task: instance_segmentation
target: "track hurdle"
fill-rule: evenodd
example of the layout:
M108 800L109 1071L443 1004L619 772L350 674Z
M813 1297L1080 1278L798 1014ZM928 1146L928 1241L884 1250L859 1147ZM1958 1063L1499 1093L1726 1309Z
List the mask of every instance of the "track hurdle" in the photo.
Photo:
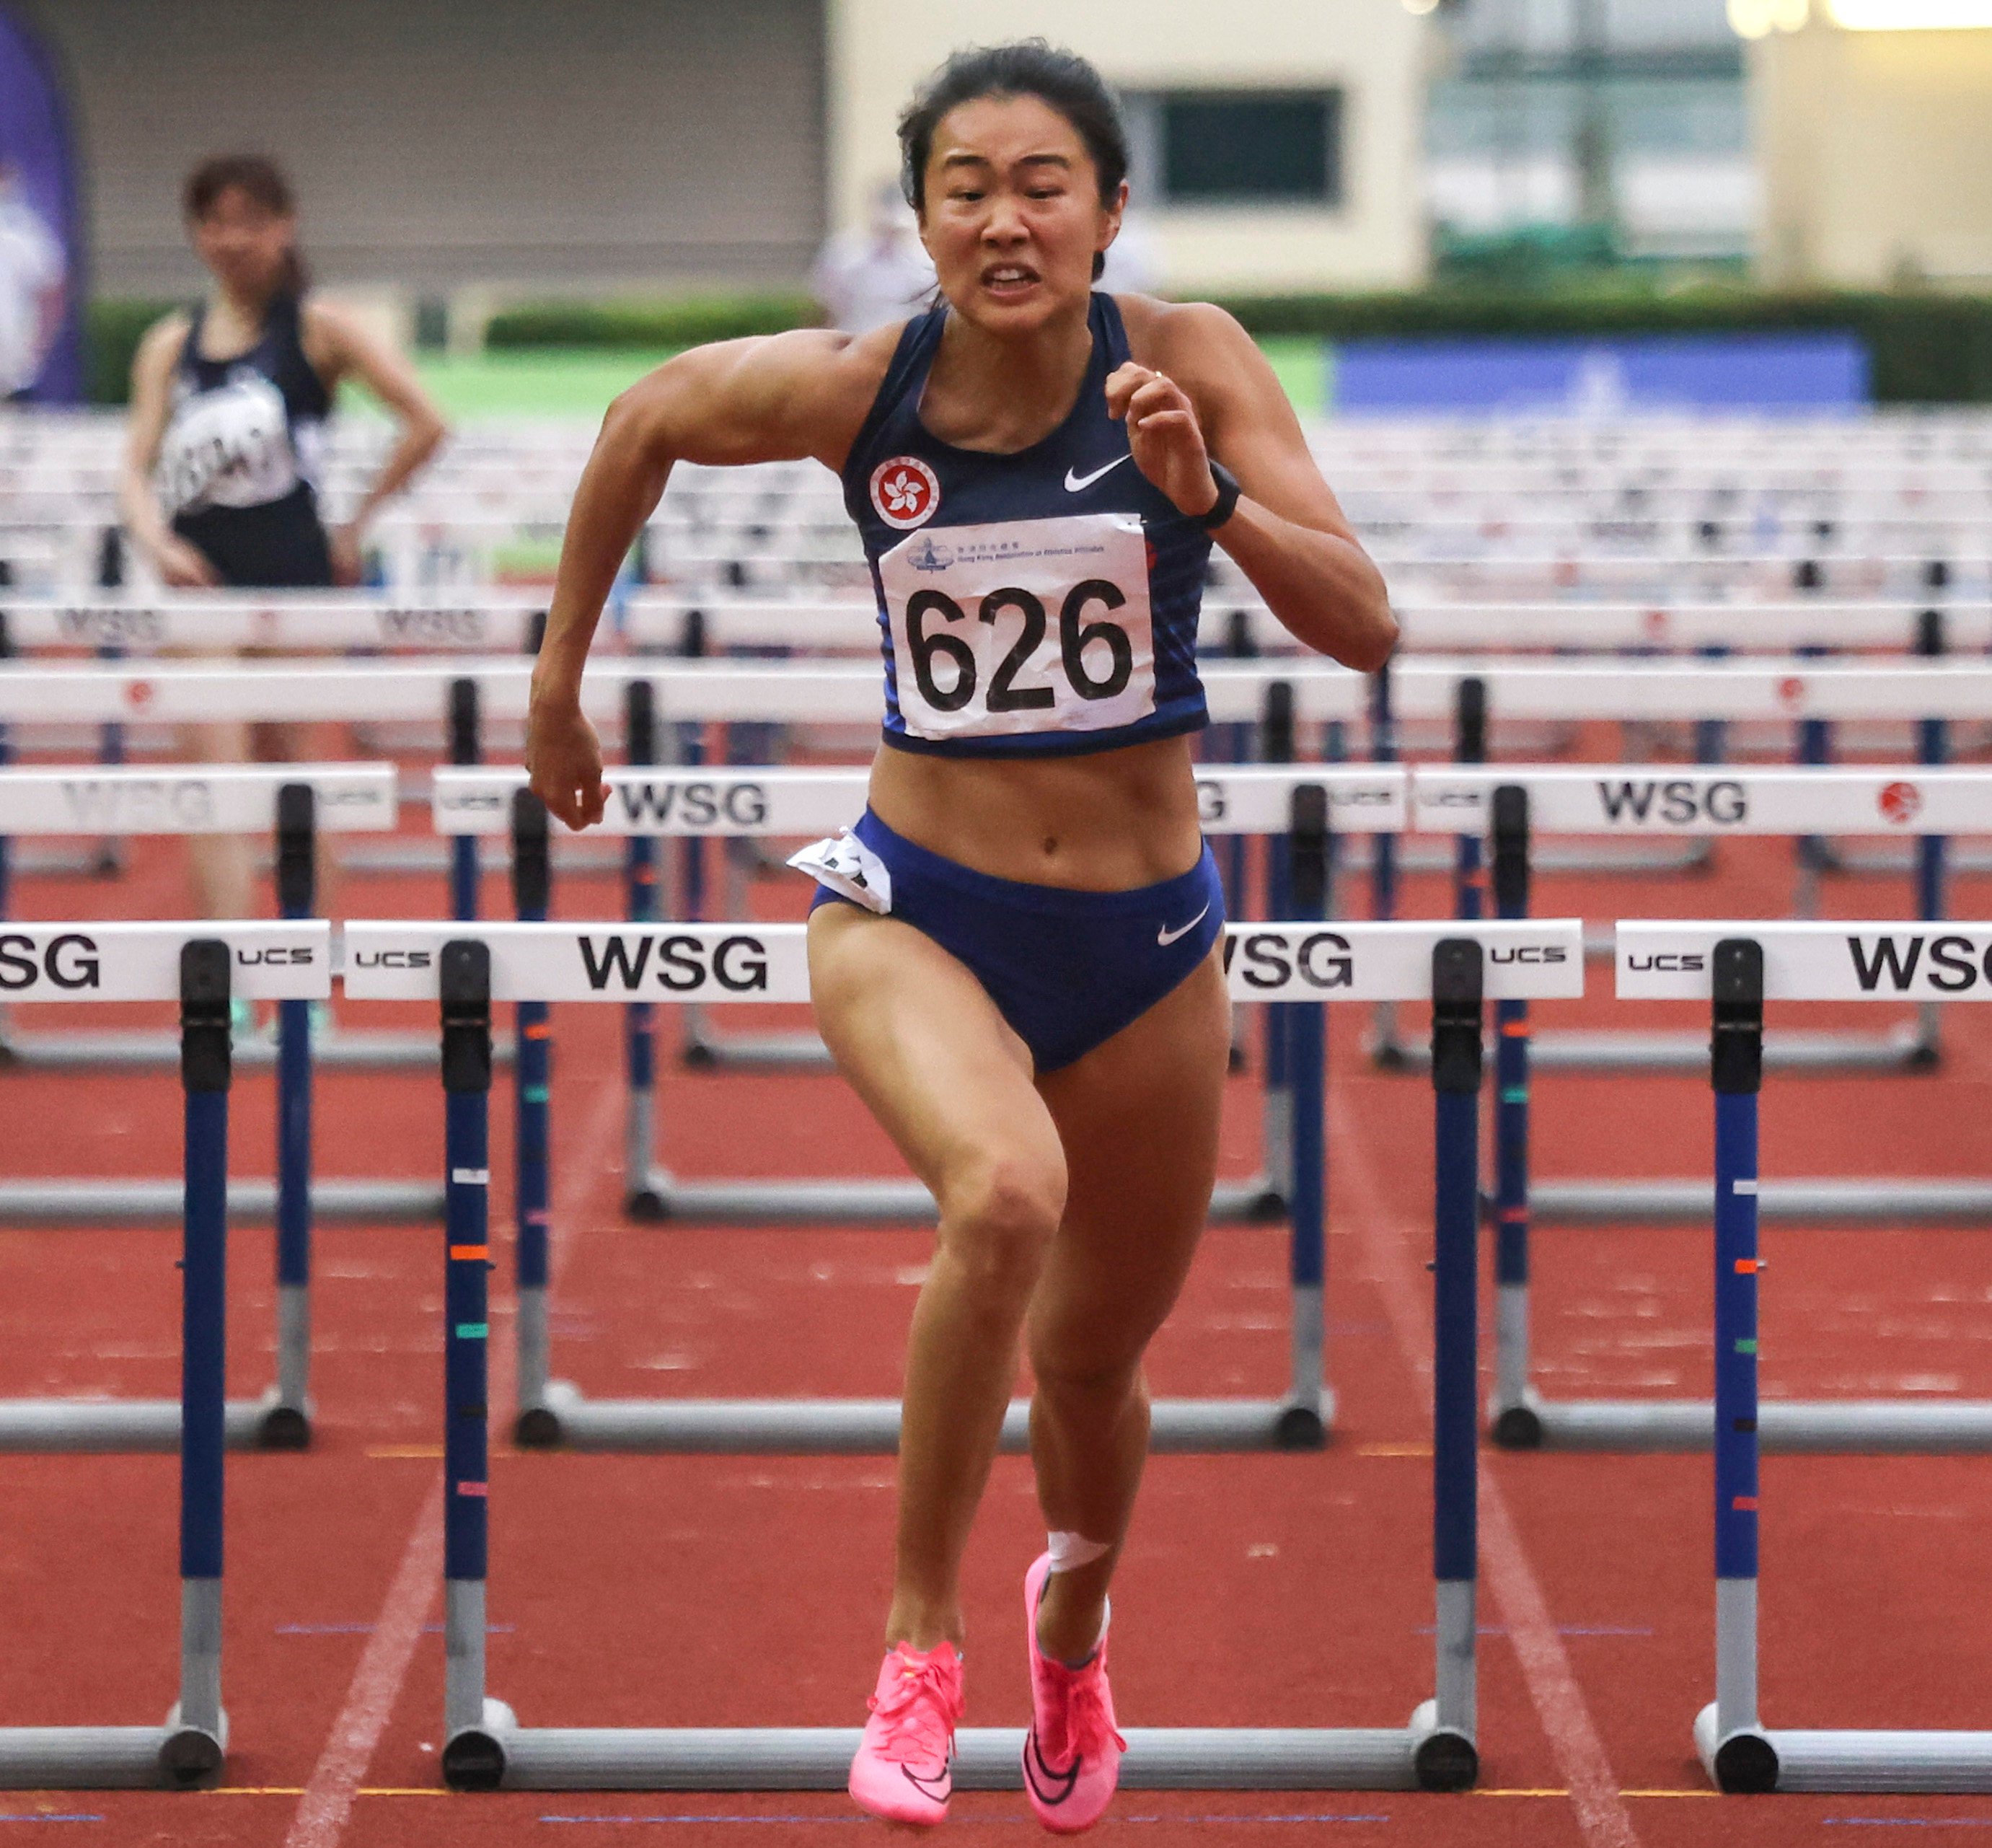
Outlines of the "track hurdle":
M1526 914L1530 828L1594 830L1615 813L1637 827L1719 834L1794 835L1823 828L1927 837L1992 830L1992 771L1903 768L1659 771L1644 766L1584 768L1505 766L1497 769L1422 770L1414 781L1413 811L1488 821L1495 892L1503 917ZM1541 1397L1530 1381L1529 1238L1532 1222L1701 1222L1708 1211L1706 1187L1692 1180L1532 1180L1529 1168L1530 1043L1524 1005L1503 1009L1496 1082L1496 1159L1491 1205L1497 1227L1496 1385L1489 1409L1496 1440L1507 1447L1671 1450L1707 1448L1716 1428L1707 1401L1555 1401ZM1779 1450L1941 1451L1992 1448L1992 1404L1881 1401L1778 1404L1765 1412L1765 1446ZM1764 1181L1754 1198L1758 1214L1785 1221L1992 1223L1992 1181L1900 1178ZM1868 966L1869 1000L1929 1003L1912 979L1925 944L1948 941L1949 924L1925 921L1909 927L1832 922L1811 927L1830 934L1906 929L1915 948L1881 954ZM1763 1064L1775 1068L1779 1036L1764 1035Z
M867 770L728 767L605 771L612 792L602 831L638 843L666 838L804 836L831 832L863 812L868 780ZM934 1211L926 1189L911 1180L721 1182L684 1180L658 1163L656 1154L655 1055L647 1012L628 1034L629 1112L626 1144L626 1208L635 1218L730 1223L924 1223ZM1196 770L1199 814L1206 835L1288 834L1308 865L1322 868L1318 885L1297 900L1301 915L1327 914L1326 840L1346 832L1373 833L1404 826L1406 774L1397 767L1295 765L1202 766ZM523 770L438 770L431 788L436 828L457 839L504 832L514 816L513 797L526 785ZM1290 1154L1284 1097L1272 1099L1263 1173L1246 1181L1222 1183L1212 1208L1216 1219L1264 1221L1284 1211ZM635 860L629 894L633 922L654 921L654 859ZM1301 845L1294 804L1306 788L1320 791L1319 819ZM538 851L515 842L514 856Z
M21 992L36 999L177 1000L180 1007L181 1080L185 1097L182 1390L179 1400L114 1407L46 1404L29 1413L70 1429L46 1448L75 1448L86 1420L113 1413L125 1428L107 1447L129 1447L125 1434L142 1423L156 1429L159 1448L179 1447L181 1618L179 1699L161 1726L78 1726L0 1728L0 1788L193 1787L211 1781L222 1768L229 1732L221 1693L224 1452L238 1409L224 1405L228 1108L230 995L305 1002L329 993L329 927L317 921L279 924L43 924L16 933L9 965L35 972Z
M1580 927L1574 923L1484 926L1470 933L1432 924L1323 926L1306 922L1247 926L1230 937L1230 986L1256 999L1374 999L1384 994L1432 1001L1436 1126L1434 1447L1435 1694L1401 1727L1365 1729L1132 1729L1122 1779L1129 1788L1466 1788L1478 1774L1475 1740L1475 1351L1478 1125L1483 993L1578 994L1583 981ZM450 1211L447 1279L445 1779L458 1788L841 1788L859 1735L854 1729L553 1729L524 1727L485 1689L484 1648L489 1508L486 1290L489 1259L487 1114L493 1001L602 999L601 944L625 925L486 925L472 932L445 927L357 923L348 927L346 981L350 996L437 1000L443 1020ZM732 997L792 1002L807 997L803 926L665 926L679 941L672 966L696 965L706 978L664 997L683 999L733 982ZM1021 1732L970 1729L957 1736L957 1780L963 1788L1019 1788Z
M1698 1756L1718 1788L1742 1792L1992 1792L1992 1733L1954 1730L1771 1729L1761 1724L1758 1703L1758 1459L1775 1413L1798 1409L1759 1402L1758 1118L1765 1000L1872 1000L1890 991L1874 979L1888 944L1907 963L1905 985L1937 1002L1992 999L1992 924L1850 924L1621 923L1618 927L1618 993L1623 997L1698 999L1711 1006L1710 1077L1716 1118L1714 1164L1716 1699L1697 1716L1693 1730ZM1975 1429L1967 1447L1982 1448L1992 1430L1992 1406L1944 1407Z
M258 1400L230 1402L226 1414L227 1441L237 1447L303 1449L310 1440L309 1238L315 1212L326 1211L325 1189L334 1190L333 1205L352 1210L354 1196L391 1189L428 1208L418 1217L436 1218L432 1184L312 1183L309 1001L329 994L329 925L302 914L278 924L215 926L234 947L237 996L276 999L289 1038L279 1076L278 1172L275 1183L234 1183L223 1209L232 1220L275 1218L278 1288L277 1380ZM140 933L195 927L139 925L35 925L15 926L0 934L0 977L17 1000L67 1002L155 998L131 989L132 979L106 972L111 962L150 950ZM179 1408L171 1402L0 1400L0 1451L171 1450L179 1443ZM32 1225L52 1218L78 1223L144 1222L184 1214L185 1178L160 1182L33 1181L0 1184L0 1222ZM321 985L313 994L278 993L263 973L292 968L312 972ZM92 1211L90 1201L101 1193L106 1204ZM249 1192L248 1211L235 1196Z
M317 832L379 832L394 826L397 807L394 767L386 763L0 770L0 835L164 835L271 832L275 839L278 907L285 919L307 919L315 909L315 856ZM239 1183L230 1198L237 1222L278 1222L288 1280L303 1286L312 1201L324 1216L363 1220L434 1218L441 1201L433 1187L390 1181L311 1179L310 1101L314 1057L308 1006L281 1007L275 1044L254 1043L240 1063L277 1067L280 1119L276 1180ZM43 1180L0 1182L0 1225L169 1222L179 1214L179 1183ZM171 1033L8 1033L0 1036L0 1061L35 1069L133 1068L161 1065L174 1056ZM0 999L15 997L15 985L0 972ZM302 1365L305 1348L284 1351L287 1365ZM5 910L5 882L0 882L0 915ZM301 1390L291 1409L302 1412Z

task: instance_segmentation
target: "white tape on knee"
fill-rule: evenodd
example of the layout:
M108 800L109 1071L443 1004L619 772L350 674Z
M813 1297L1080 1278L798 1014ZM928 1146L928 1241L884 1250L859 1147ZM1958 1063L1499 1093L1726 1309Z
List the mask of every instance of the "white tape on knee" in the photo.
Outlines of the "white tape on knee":
M1054 1532L1048 1533L1048 1546L1050 1556L1050 1573L1056 1573L1079 1570L1107 1556L1112 1549L1111 1545L1093 1541L1078 1533L1071 1532Z

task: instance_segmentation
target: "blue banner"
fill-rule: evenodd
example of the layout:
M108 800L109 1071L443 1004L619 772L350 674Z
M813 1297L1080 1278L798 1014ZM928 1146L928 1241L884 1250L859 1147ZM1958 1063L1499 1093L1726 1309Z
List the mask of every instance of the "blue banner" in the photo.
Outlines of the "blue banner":
M0 402L16 395L42 402L75 403L84 397L80 305L84 297L80 209L67 111L53 60L23 22L0 5Z
M1494 337L1357 340L1340 344L1335 352L1330 408L1343 414L1390 413L1588 415L1704 410L1810 412L1855 409L1869 401L1869 357L1864 343L1850 332L1703 334L1594 339Z

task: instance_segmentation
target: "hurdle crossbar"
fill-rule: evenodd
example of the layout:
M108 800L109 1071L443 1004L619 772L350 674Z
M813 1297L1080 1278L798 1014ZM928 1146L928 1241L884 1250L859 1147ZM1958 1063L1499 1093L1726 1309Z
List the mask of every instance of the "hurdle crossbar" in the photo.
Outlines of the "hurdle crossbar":
M71 599L8 596L0 606L0 634L15 648L111 647L135 657L179 649L258 649L300 651L370 648L406 651L530 651L544 626L546 601L481 587L455 598L412 598L372 592L203 592L148 599L128 596Z
M635 1218L740 1223L924 1224L934 1211L930 1194L912 1178L735 1182L684 1180L658 1164L655 1146L655 1059L646 1012L631 1019L626 1161L629 1209ZM862 812L868 778L864 770L697 767L609 769L604 830L638 841L670 837L793 835L831 831ZM1394 767L1201 766L1196 777L1199 811L1206 833L1277 832L1291 826L1297 791L1307 787L1321 791L1326 832L1383 832L1404 826L1406 773ZM455 835L494 834L512 827L526 774L520 769L438 770L431 787L437 829ZM1271 1124L1266 1163L1257 1177L1221 1184L1212 1207L1214 1219L1264 1223L1285 1211L1288 1153L1278 1120ZM633 918L654 903L654 860L633 855L628 906ZM514 866L536 850L514 840ZM1274 1118L1284 1120L1284 1102L1268 1098ZM640 717L629 722L633 736L644 729Z
M213 1782L223 1764L230 1728L221 1695L223 1476L230 1412L225 1404L227 1213L230 997L239 993L287 1003L324 997L329 991L329 927L318 920L280 924L60 924L25 928L9 968L25 970L16 999L111 1001L176 999L179 1003L185 1103L182 1393L162 1409L128 1406L154 1426L169 1420L179 1457L181 1621L179 1699L158 1727L81 1726L0 1728L0 1788L192 1787ZM45 1424L50 1406L32 1408ZM0 1425L15 1408L0 1405Z
M1129 1788L1467 1788L1475 1777L1475 1249L1477 1237L1477 1112L1483 992L1575 994L1582 989L1581 933L1574 922L1462 934L1443 926L1329 926L1306 922L1250 927L1233 938L1228 979L1261 999L1427 996L1434 1003L1438 1360L1434 1370L1436 1692L1403 1728L1137 1730L1122 1775ZM489 1508L486 1310L490 1006L494 1000L626 999L602 978L611 934L622 933L622 963L636 954L631 927L522 924L455 934L387 924L349 926L348 994L438 1000L444 1023L449 1211L446 1296L445 1779L459 1788L838 1788L858 1735L844 1729L527 1728L486 1690L484 1641ZM677 954L644 985L680 1000L708 988L773 1002L807 996L803 927L663 926L647 932L653 948L667 933L680 939ZM960 1735L959 1782L1014 1788L1022 1782L1016 1735L969 1730ZM703 972L698 980L663 972L690 965Z

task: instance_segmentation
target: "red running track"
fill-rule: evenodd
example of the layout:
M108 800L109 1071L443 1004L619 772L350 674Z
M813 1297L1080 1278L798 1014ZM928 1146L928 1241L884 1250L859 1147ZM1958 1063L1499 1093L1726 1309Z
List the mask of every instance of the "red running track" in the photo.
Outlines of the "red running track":
M226 1684L235 1739L223 1792L0 1795L0 1829L39 1819L34 1840L378 1848L391 1843L850 1843L883 1837L840 1797L448 1795L438 1792L440 1235L430 1228L332 1228L318 1236L318 1442L311 1453L230 1458ZM1332 1029L1331 1338L1339 1430L1324 1455L1157 1460L1117 1593L1116 1698L1129 1723L1396 1724L1428 1690L1428 1092L1367 1068L1349 1013ZM1919 1825L1992 1826L1992 1799L1718 1798L1706 1792L1688 1731L1712 1679L1708 1464L1703 1459L1488 1454L1483 1480L1482 1789L1472 1795L1125 1795L1098 1839L1135 1843L1643 1844L1889 1842ZM499 1453L493 1464L490 1680L529 1723L856 1723L875 1663L890 1556L891 1474L885 1460L588 1457ZM610 1009L557 1013L558 1368L597 1394L889 1394L926 1243L919 1232L681 1231L619 1221L619 1050ZM1764 1709L1776 1724L1992 1726L1992 1637L1979 1593L1992 1460L1772 1459L1764 1480ZM0 1724L152 1721L172 1699L176 1642L172 1458L0 1457ZM1766 1388L1787 1394L1992 1393L1992 1233L1770 1229L1765 1319ZM171 1394L177 1386L177 1277L169 1232L0 1230L0 1394ZM1539 1234L1537 1341L1544 1385L1557 1393L1705 1392L1709 1386L1707 1240L1691 1228ZM1992 1173L1992 1018L1957 1008L1940 1074L1875 1080L1773 1079L1763 1102L1765 1173ZM687 1172L874 1172L892 1158L851 1098L826 1078L672 1074L663 1088L667 1152ZM1284 1358L1283 1235L1215 1231L1152 1366L1158 1392L1271 1392ZM169 1172L179 1103L169 1080L0 1074L7 1173ZM1537 1085L1537 1173L1705 1172L1711 1111L1697 1081L1548 1077ZM1022 1725L1027 1702L1016 1585L1041 1535L1026 1464L1000 1461L967 1564L973 1719ZM327 1074L319 1092L320 1170L431 1176L440 1161L440 1100L421 1078ZM1780 845L1730 843L1710 878L1540 883L1542 912L1780 915L1789 866ZM27 881L22 905L38 916L169 915L180 908L172 849L151 844L121 883ZM234 1238L230 1368L236 1392L260 1389L271 1365L270 1238ZM1020 1796L962 1795L943 1840L998 1845L1035 1838ZM268 1172L271 1081L247 1075L235 1091L236 1171ZM435 913L440 888L403 879L350 885L350 914ZM1880 916L1908 903L1905 889L1872 880L1828 888L1837 913ZM1233 1084L1228 1159L1250 1166L1254 1083ZM1542 1023L1627 1020L1605 999L1540 1011ZM495 1361L508 1357L509 1254L494 1279ZM613 907L612 886L571 884L568 915ZM504 1081L494 1095L494 1179L506 1164ZM1413 881L1407 912L1443 910L1438 882ZM1992 886L1963 882L1957 913L1987 915Z

